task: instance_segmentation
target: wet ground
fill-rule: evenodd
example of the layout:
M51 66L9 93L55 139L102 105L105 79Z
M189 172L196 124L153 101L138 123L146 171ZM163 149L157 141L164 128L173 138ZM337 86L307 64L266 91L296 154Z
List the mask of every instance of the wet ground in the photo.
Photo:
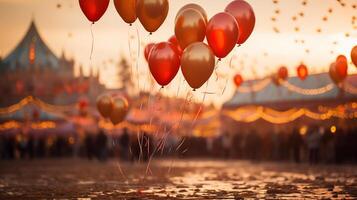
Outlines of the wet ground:
M289 163L255 163L239 161L185 160L171 160L153 161L148 169L146 164L137 164L123 163L116 161L110 161L106 163L100 163L96 161L74 160L40 160L38 161L22 161L0 162L0 199L80 199L84 200L97 199L235 199L357 199L357 166L310 166L305 164L297 165Z

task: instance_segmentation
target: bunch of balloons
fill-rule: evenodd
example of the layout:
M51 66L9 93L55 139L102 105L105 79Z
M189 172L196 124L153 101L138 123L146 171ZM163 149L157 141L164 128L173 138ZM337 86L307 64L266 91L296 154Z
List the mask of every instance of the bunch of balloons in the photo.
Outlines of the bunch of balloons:
M344 80L347 76L348 70L348 63L347 58L343 55L339 55L336 59L336 61L330 65L329 74L331 79L334 83L338 84Z
M225 57L232 51L236 44L241 45L250 37L255 25L255 16L252 8L245 0L234 0L226 7L225 11L215 15L208 21L206 11L200 6L196 4L188 4L181 8L178 12L175 19L175 35L170 38L168 42L163 42L156 44L148 44L145 49L145 58L147 59L151 73L157 82L163 87L170 83L179 71L181 64L181 70L186 81L194 90L199 88L209 79L213 72L216 64L215 57L221 59ZM208 45L202 42L207 38Z
M111 122L115 125L118 124L124 120L129 110L129 104L126 98L122 96L118 96L113 98L112 96L105 94L103 94L97 98L97 103L96 101L97 108L99 112L103 118L109 118Z
M130 25L135 22L137 17L141 23L146 30L151 33L156 31L162 25L166 18L168 14L169 9L169 5L168 0L114 0L114 5L118 13L123 20ZM109 0L79 0L80 7L87 18L87 19L93 23L97 22L104 14L107 9L109 4Z

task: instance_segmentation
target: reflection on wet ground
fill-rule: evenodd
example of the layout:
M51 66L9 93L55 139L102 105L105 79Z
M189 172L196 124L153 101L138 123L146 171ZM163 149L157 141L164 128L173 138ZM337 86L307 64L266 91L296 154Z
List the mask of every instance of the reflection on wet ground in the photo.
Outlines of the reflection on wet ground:
M298 165L287 163L255 163L239 161L177 160L164 160L152 162L148 170L146 164L134 164L112 161L105 163L100 163L96 161L72 160L43 160L41 161L22 161L0 162L0 199L104 199L108 198L117 199L166 199L170 198L177 199L270 199L357 199L357 166L321 166Z

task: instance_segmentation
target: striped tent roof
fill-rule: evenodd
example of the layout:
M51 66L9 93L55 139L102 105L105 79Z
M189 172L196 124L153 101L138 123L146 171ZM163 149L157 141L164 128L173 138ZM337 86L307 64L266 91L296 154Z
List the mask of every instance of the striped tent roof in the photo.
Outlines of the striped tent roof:
M323 88L330 85L330 89L324 93L313 95L308 95L292 91L287 88L289 87L279 86L271 82L265 87L261 90L256 92L240 92L237 88L237 90L231 99L224 104L225 108L242 106L249 105L275 105L278 107L284 104L294 104L294 102L299 102L302 106L304 102L319 102L324 101L329 102L329 100L342 102L354 100L357 100L357 94L350 93L346 91L340 89L339 87L332 83L328 73L321 73L308 76L306 80L302 81L297 77L291 77L286 81L290 85L295 86L295 88L300 88L308 90L310 89ZM351 75L345 80L344 84L352 86L357 87L357 75ZM253 80L251 81L246 81L241 87L248 88L255 84L259 84L263 80Z
M23 68L29 67L31 63L29 57L31 48L33 49L34 57L33 65L45 67L50 67L55 69L59 68L59 60L56 56L48 47L42 39L39 33L34 21L32 21L28 30L22 40L12 52L2 60L5 64L4 66L12 70L16 68L16 66Z

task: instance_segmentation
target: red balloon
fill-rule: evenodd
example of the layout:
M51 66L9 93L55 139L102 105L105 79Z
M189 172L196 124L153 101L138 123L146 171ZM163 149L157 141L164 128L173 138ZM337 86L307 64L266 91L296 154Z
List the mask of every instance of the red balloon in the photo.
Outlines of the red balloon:
M240 74L236 74L234 78L234 82L237 88L240 87L243 82L243 79L241 75Z
M308 67L307 69L306 65L302 64L300 65L299 65L297 69L297 73L298 77L302 80L305 80L308 75Z
M150 71L153 76L158 83L162 86L166 86L167 85L171 82L178 72L180 67L180 57L178 52L175 46L169 42L163 42L156 44L152 49L149 58L149 65Z
M256 19L255 16L254 12L250 4L243 0L235 0L228 5L225 10L227 12L234 16L238 24L239 28L239 37L237 43L239 44L243 44L249 37L253 31L255 24Z
M175 35L174 35L170 37L168 41L174 45L177 49L180 56L180 58L183 52L181 48Z
M144 55L147 61L148 61L151 51L155 44L154 43L150 43L148 44L147 44L144 50Z
M347 77L348 69L348 62L346 57L342 55L339 55L336 60L335 65L335 69L337 74L339 78L343 80Z
M208 23L207 28L206 34L208 43L215 55L219 58L223 58L227 56L231 52L235 45L238 39L239 31L238 25L234 17L228 13L222 12L224 13L219 13L212 17Z
M87 19L93 23L97 21L103 16L107 9L109 4L109 0L79 0L80 7L87 18Z
M282 80L286 80L288 77L288 69L285 67L280 67L278 71L278 78Z

